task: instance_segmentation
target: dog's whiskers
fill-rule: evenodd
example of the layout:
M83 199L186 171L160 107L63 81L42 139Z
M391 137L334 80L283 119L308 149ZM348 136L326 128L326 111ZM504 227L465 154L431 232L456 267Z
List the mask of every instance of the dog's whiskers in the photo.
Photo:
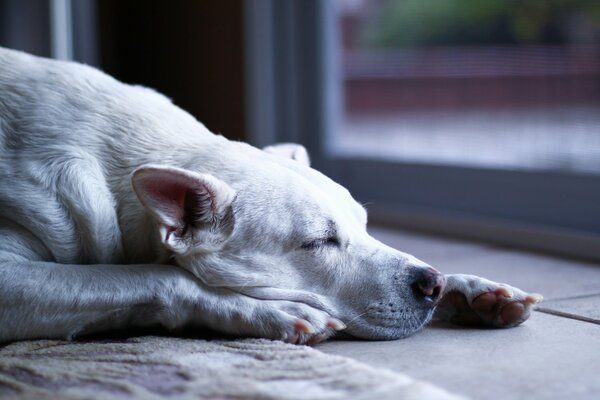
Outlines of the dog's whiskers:
M368 312L368 308L362 312L357 315L347 322L345 322L346 326L349 326L351 324L356 320L367 313Z

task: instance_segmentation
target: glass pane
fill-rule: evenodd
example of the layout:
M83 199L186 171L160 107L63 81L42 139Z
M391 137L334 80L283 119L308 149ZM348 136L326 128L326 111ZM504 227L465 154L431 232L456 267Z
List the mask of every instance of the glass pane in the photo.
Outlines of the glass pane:
M600 0L553 0L339 0L337 12L341 36L341 78L344 97L344 116L341 128L330 141L332 151L339 154L417 163L458 165L510 169L552 170L600 174Z

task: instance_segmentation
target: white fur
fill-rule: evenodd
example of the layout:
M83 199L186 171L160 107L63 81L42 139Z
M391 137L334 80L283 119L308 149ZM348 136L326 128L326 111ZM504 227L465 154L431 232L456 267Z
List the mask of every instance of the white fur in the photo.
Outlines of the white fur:
M296 335L298 319L310 321L303 342L316 333L327 336L334 316L347 323L349 334L366 338L398 338L420 329L429 319L434 308L418 306L412 296L409 270L426 265L413 257L388 247L366 234L366 211L352 199L348 191L309 167L305 149L289 145L267 152L211 134L206 127L161 95L149 89L121 83L95 69L77 64L44 59L0 48L0 341L23 339L68 337L108 329L159 324L167 327L206 326L228 333L286 339ZM380 302L402 305L402 313L386 315L375 311ZM160 183L184 186L179 197L161 189ZM196 220L188 225L186 206L196 212ZM339 244L324 241L332 234Z

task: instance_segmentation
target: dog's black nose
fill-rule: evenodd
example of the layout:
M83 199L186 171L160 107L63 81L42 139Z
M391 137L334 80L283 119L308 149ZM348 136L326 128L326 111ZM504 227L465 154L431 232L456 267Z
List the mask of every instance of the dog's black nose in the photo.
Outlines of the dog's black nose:
M412 272L412 282L411 287L417 299L434 305L438 302L442 295L445 287L446 281L445 276L433 268L429 267L415 267Z

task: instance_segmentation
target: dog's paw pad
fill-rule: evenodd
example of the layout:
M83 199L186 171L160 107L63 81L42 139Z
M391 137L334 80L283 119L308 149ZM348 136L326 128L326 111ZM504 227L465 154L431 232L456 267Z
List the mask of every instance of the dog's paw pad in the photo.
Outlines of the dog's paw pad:
M500 288L493 291L482 294L474 298L471 302L471 306L473 310L480 318L483 325L492 325L497 327L512 326L519 321L523 319L523 316L526 310L523 302L516 300L513 292L505 288Z
M471 307L481 320L481 324L501 328L516 326L523 322L529 317L531 309L531 305L536 304L542 301L543 297L537 294L527 294L517 289L513 290L505 287L499 287L492 291L481 294L471 300Z
M507 304L501 309L497 318L496 325L501 326L508 326L512 325L516 323L523 318L523 314L525 313L525 308L524 304L515 301Z
M493 308L497 305L498 299L497 300L498 295L493 292L489 292L491 293L486 293L482 294L476 298L472 302L472 307L474 311L481 313L489 313L493 311Z
M445 294L438 307L438 317L456 324L472 326L487 326L499 328L505 328L517 326L526 320L530 314L532 305L540 303L544 298L538 294L528 294L518 289L487 281L480 285L472 285L468 291L452 291Z

